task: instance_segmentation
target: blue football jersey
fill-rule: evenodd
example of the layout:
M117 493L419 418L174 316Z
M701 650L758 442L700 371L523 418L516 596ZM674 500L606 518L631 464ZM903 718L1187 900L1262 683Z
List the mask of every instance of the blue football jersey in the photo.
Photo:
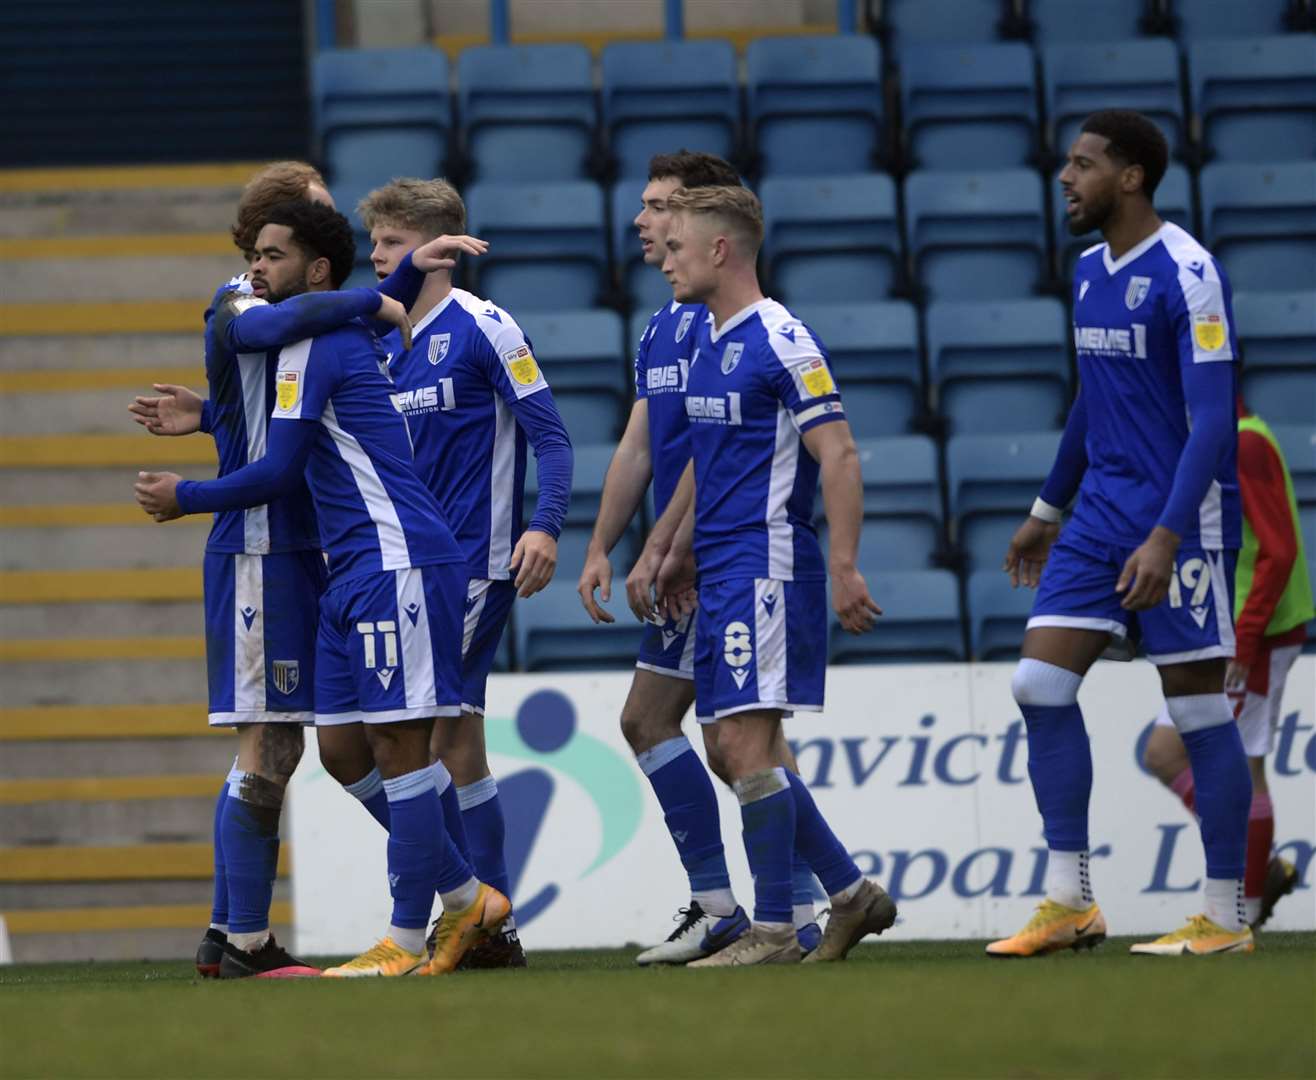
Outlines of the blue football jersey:
M1088 461L1070 527L1099 542L1136 547L1149 535L1164 510L1192 421L1185 403L1182 372L1196 364L1233 362L1237 352L1229 283L1216 261L1190 234L1167 222L1156 233L1115 261L1104 243L1086 250L1077 262L1073 283L1074 337L1088 421L1086 448ZM1236 473L1236 447L1231 441L1185 540L1209 549L1236 548L1241 545L1241 515Z
M689 426L684 403L691 356L699 329L710 318L704 305L680 304L673 300L652 316L638 344L634 363L635 397L647 401L655 516L663 513L689 460Z
M505 310L464 290L455 289L414 326L412 348L404 353L397 333L388 335L382 344L390 352L389 369L396 385L395 400L411 431L417 472L438 501L464 555L471 578L502 580L510 578L509 559L521 534L527 451L526 431L554 425L568 442L546 381L519 326Z
M361 323L350 323L334 331L284 347L280 352L271 422L316 421L318 425L305 475L317 510L331 581L386 571L464 561L437 503L414 469L408 424L396 408L385 354L375 336Z
M264 301L253 297L245 277L238 277L218 289L206 313L205 362L211 422L219 462L218 475L223 477L264 456L267 432L274 394L274 382L278 351L234 352L224 343L214 318L222 304L232 305L235 312ZM292 492L268 504L244 510L215 513L206 551L252 555L321 549L317 521L309 490L303 482Z
M819 424L845 418L842 403L828 364L826 351L804 324L778 302L767 297L740 312L715 331L710 321L701 323L691 364L685 401L696 482L694 549L701 583L736 578L770 578L783 581L825 580L825 564L812 520L819 466L802 444L801 434Z

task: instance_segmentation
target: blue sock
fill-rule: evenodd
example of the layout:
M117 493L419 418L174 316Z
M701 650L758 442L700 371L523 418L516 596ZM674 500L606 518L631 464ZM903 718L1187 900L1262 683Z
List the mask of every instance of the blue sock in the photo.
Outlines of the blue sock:
M221 832L228 893L228 923L230 935L255 933L268 929L270 908L279 852L278 828L283 792L280 786L253 774L241 773L239 779L231 782L222 817Z
M807 786L799 776L787 770L786 776L794 802L796 819L795 848L807 862L805 877L808 902L812 900L812 875L816 875L829 896L834 896L853 884L862 876L860 870L829 826L818 809Z
M1204 706L1221 713L1225 720L1195 729L1181 728L1180 733L1190 758L1196 792L1196 807L1205 855L1207 878L1242 879L1244 875L1249 810L1252 796L1251 777L1239 731L1223 695L1194 695L1186 698L1166 699L1177 726L1181 721L1176 706L1185 701L1196 703L1198 714ZM1208 714L1201 722L1207 723L1212 719Z
M1086 851L1089 847L1088 812L1093 773L1090 746L1080 707L1076 703L1056 706L1020 704L1026 727L1028 752L1028 770L1038 808L1043 820L1043 833L1049 849L1060 851Z
M779 767L739 779L734 785L741 804L744 842L755 891L754 922L792 925L792 854L796 823L796 806L783 768Z
M452 842L466 863L472 863L472 857L458 792L450 774L442 761L436 761L431 765L443 810L445 828Z
M664 812L665 821L689 879L692 894L730 887L715 792L707 770L685 736L680 735L636 755L637 763L648 778Z
M390 825L389 807L383 781L377 769L373 769L364 777L355 783L344 785L344 790L360 801L373 818L387 831Z
M229 915L227 878L223 853L222 828L223 816L229 794L229 785L236 771L236 765L226 777L222 785L215 805L212 836L214 873L211 923L213 927L227 927Z
M443 842L448 839L443 827L442 810L431 770L427 767L395 778L383 780L390 817L388 848L388 871L391 894L394 900L392 925L406 929L424 929L428 924L434 901L435 883L439 878L443 856Z
M506 826L495 778L489 776L454 791L454 797L460 805L460 816L465 828L465 836L469 844L469 857L478 878L509 897L511 889L505 854Z

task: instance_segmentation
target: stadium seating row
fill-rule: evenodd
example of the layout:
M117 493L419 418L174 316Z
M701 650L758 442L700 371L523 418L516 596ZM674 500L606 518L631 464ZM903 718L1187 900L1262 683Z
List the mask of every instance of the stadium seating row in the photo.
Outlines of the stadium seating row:
M371 182L396 175L466 173L470 179L514 181L570 180L609 174L643 179L650 155L688 144L740 161L756 176L868 172L887 156L887 134L898 122L884 96L882 49L872 37L844 36L759 39L746 50L743 123L736 54L727 40L615 44L602 51L598 92L589 51L582 45L486 46L467 49L457 58L455 95L447 57L436 49L330 50L315 58L314 115L323 158L335 182ZM1177 151L1185 150L1192 136L1221 160L1310 159L1316 152L1316 43L1308 35L1278 35L1191 43L1183 83L1176 43L1164 38L1047 43L1037 54L1027 42L912 43L897 50L902 160L923 168L995 168L1035 164L1041 152L1067 147L1083 117L1098 107L1136 107L1161 121Z

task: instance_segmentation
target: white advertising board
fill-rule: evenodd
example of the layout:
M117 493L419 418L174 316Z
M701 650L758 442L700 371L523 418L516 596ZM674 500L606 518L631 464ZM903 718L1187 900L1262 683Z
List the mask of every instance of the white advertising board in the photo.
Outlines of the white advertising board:
M981 938L1013 932L1027 919L1040 894L1045 848L1027 774L1023 725L1010 693L1011 664L841 667L829 670L826 712L785 721L804 777L829 822L863 869L899 897L900 917L892 938ZM621 675L510 675L491 678L488 696L488 748L507 817L509 869L522 937L530 949L652 943L666 935L674 911L688 902L686 880L656 801L617 727L631 676ZM1092 805L1093 884L1113 934L1164 932L1201 908L1202 849L1195 824L1177 800L1137 766L1138 741L1160 706L1159 682L1150 664L1098 663L1080 692L1095 760ZM307 755L293 782L291 802L296 948L309 953L348 953L364 948L384 932L390 915L383 830L324 772L309 738ZM1276 749L1269 763L1278 848L1303 871L1302 888L1278 905L1272 929L1316 929L1312 855L1316 834L1316 657L1302 656L1290 676ZM752 887L741 843L739 809L730 792L718 785L722 829L734 888L742 904L752 906ZM692 718L686 731L703 750Z

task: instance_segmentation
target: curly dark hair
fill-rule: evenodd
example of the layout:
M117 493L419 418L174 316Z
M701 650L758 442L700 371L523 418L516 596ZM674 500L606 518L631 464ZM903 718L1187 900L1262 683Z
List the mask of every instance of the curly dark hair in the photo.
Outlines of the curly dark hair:
M741 179L735 168L721 158L706 152L682 149L672 154L657 154L650 158L648 179L654 180L670 177L680 178L684 188L741 186Z
M1080 131L1104 137L1109 141L1106 150L1108 156L1127 165L1141 165L1144 174L1143 191L1150 201L1168 166L1169 152L1167 141L1160 129L1152 120L1137 111L1112 109L1092 113L1083 123Z
M263 218L261 225L280 225L290 229L293 242L312 258L326 258L330 264L330 280L336 290L347 280L354 266L356 250L355 236L352 225L344 215L325 205L302 200L284 202L272 208Z

